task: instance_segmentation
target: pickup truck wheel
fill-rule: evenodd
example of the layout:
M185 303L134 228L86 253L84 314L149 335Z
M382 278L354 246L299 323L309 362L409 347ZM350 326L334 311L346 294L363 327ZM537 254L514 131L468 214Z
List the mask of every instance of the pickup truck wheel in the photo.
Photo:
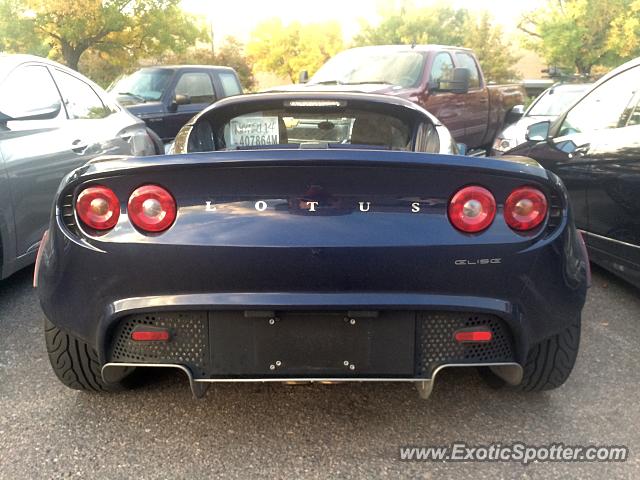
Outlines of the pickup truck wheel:
M97 353L93 347L58 328L45 318L45 340L50 363L56 375L63 384L72 389L95 392L116 391L124 388L124 383L105 383L102 378L101 369Z
M560 333L533 346L528 354L524 369L522 382L514 388L527 392L551 390L561 386L568 378L575 364L579 346L580 334L580 317L572 325ZM507 384L496 376L487 368L481 368L480 374L488 385L493 388L499 388Z

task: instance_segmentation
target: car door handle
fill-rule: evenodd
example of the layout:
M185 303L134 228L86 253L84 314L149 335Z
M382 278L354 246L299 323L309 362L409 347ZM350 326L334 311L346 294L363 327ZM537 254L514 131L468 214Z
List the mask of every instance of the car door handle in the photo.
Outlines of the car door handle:
M79 154L83 154L87 148L89 146L81 140L77 139L72 142L72 145L71 150L76 153Z

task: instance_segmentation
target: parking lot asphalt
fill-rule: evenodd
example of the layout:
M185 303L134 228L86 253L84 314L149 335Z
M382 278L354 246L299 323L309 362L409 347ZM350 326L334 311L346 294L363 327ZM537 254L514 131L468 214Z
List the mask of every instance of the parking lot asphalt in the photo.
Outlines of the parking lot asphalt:
M96 395L72 391L60 384L49 367L43 339L41 313L28 269L0 283L0 479L54 478L427 478L640 478L640 368L640 291L597 268L583 317L582 343L576 367L567 384L552 392L525 394L510 390L494 390L484 385L475 370L445 370L437 379L431 399L421 401L412 385L400 384L281 385L223 384L212 386L203 400L192 399L185 376L178 372L151 371L141 377L139 389L117 394ZM561 443L568 445L628 445L631 459L624 463L551 463L524 465L513 463L410 463L399 461L399 447L446 445L459 441L472 445L522 442L534 445Z

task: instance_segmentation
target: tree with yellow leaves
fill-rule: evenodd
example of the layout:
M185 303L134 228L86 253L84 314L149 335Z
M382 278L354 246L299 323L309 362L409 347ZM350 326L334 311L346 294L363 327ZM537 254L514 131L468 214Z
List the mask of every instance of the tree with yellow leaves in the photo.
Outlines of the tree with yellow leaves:
M295 81L302 70L307 70L311 75L330 58L344 48L340 25L336 22L317 23L304 25L299 22L293 22L287 25L283 24L280 19L271 19L259 24L252 33L246 49L247 53L252 59L257 70L272 72Z
M551 64L576 70L580 74L589 75L594 66L599 65L613 67L640 54L640 2L636 0L547 0L546 5L524 16L519 25L520 29L529 35L529 46L535 49Z
M42 54L45 50L49 57L60 58L70 67L77 70L81 56L88 50L110 54L114 62L130 62L135 59L158 55L167 50L179 52L194 44L199 39L207 40L207 33L197 26L193 20L180 9L178 0L0 0L0 50Z
M611 32L609 37L608 46L618 52L618 54L625 58L632 58L640 55L640 0L633 0L628 5L624 14L613 20L611 26Z

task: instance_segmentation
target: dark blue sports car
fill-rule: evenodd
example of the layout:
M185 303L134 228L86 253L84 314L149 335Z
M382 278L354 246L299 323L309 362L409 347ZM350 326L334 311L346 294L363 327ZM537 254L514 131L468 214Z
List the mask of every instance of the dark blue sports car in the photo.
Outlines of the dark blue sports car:
M135 367L175 367L187 373L194 394L201 395L211 381L409 381L426 397L439 370L449 366L480 367L493 384L517 385L527 391L559 387L568 377L575 362L589 274L585 246L574 225L565 187L557 177L526 157L478 158L460 156L447 130L433 116L411 102L387 96L308 92L238 96L218 102L192 119L176 137L175 155L137 158L112 157L95 160L70 174L61 184L37 262L36 283L46 318L46 342L54 372L66 386L84 390L111 390L123 386Z

